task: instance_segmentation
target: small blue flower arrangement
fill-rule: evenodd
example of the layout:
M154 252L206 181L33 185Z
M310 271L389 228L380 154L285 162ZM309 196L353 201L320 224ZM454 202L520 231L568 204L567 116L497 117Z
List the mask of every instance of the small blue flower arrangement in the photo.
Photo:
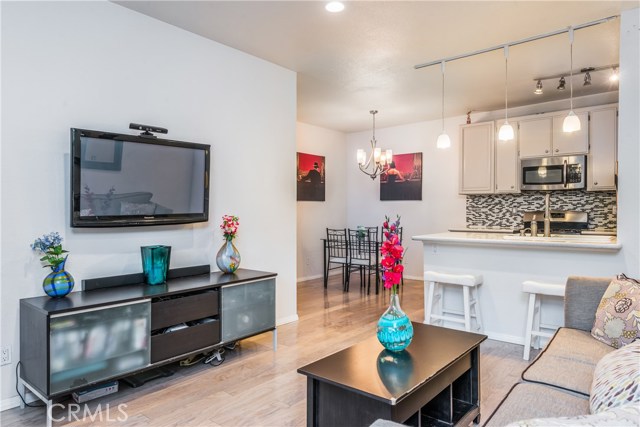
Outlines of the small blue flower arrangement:
M56 271L59 265L64 263L66 260L68 251L62 249L62 243L63 239L58 232L52 232L41 237L36 239L31 245L32 250L45 255L39 260L47 263L42 267L49 267L53 270Z

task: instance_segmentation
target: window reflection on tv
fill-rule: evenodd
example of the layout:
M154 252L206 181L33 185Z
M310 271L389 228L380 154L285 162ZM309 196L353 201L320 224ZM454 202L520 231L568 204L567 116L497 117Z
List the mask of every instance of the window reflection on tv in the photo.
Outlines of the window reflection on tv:
M208 190L209 146L175 141L76 129L72 129L72 164L73 209L72 226L115 226L181 223L206 221L208 217Z

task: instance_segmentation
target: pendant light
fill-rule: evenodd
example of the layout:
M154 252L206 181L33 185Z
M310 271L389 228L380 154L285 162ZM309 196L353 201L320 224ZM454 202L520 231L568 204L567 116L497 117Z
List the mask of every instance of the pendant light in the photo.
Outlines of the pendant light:
M570 51L570 111L564 120L563 125L563 131L567 133L578 131L581 129L581 124L579 118L575 114L573 110L573 105L572 101L573 91L572 77L573 71L573 48L574 32L573 27L569 27Z
M442 106L441 110L442 116L442 132L439 136L437 140L437 148L442 149L446 149L451 146L451 142L449 137L445 131L444 120L444 99L445 77L445 61L441 61L442 85Z
M505 44L504 48L505 64L505 120L504 124L500 127L498 135L498 139L502 141L509 141L514 139L514 131L513 127L509 124L508 119L508 66L509 46Z

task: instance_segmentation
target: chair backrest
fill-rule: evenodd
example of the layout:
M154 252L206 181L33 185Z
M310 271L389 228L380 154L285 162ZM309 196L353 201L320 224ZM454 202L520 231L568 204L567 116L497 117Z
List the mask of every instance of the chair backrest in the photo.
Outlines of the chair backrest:
M327 243L328 255L330 259L335 259L337 258L346 260L348 256L348 237L346 229L331 229L327 228Z
M375 260L375 252L377 249L377 227L364 227L366 228L354 229L348 229L349 246L349 256L351 261L366 261L368 264Z

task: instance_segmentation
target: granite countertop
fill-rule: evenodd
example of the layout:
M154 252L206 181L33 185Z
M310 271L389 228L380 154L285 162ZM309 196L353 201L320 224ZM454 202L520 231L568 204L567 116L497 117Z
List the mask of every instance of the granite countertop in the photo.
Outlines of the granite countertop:
M555 249L562 248L582 250L617 251L622 247L615 236L599 235L553 235L550 237L539 237L523 236L512 234L504 234L493 232L468 231L464 232L449 232L412 236L412 240L434 243L453 244L493 246L504 246L526 248L540 248Z

